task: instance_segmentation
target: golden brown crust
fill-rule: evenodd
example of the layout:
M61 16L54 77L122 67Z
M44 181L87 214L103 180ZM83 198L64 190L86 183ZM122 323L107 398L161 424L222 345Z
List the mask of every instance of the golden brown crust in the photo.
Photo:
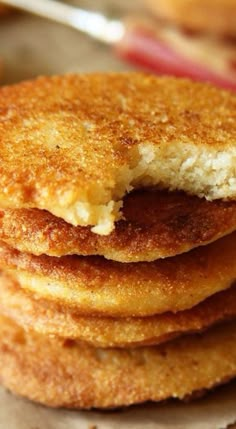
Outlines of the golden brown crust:
M176 312L190 308L217 292L229 288L236 278L236 251L235 242L236 232L209 245L195 249L190 252L174 257L147 263L124 264L97 257L66 256L61 258L45 256L32 256L10 248L2 243L0 247L0 265L3 270L7 270L25 289L35 292L40 296L53 301L76 308L79 314L113 316L145 316L162 313L168 311Z
M1 317L0 344L0 380L7 388L16 393L49 406L58 407L81 408L101 408L116 407L144 402L149 400L158 401L171 397L182 398L199 390L211 388L236 376L236 326L235 322L212 329L201 335L187 336L157 347L147 347L130 350L112 349L97 349L70 341L54 337L48 338L32 332L25 332L8 319Z
M214 295L190 310L176 313L166 313L155 316L143 318L128 318L84 317L71 308L38 298L37 294L28 293L7 276L0 276L0 313L12 319L27 330L33 328L36 332L46 335L52 335L79 340L97 347L134 347L146 345L156 345L169 340L182 334L200 331L216 323L235 318L236 314L236 286Z
M0 239L19 250L37 255L46 254L53 256L61 256L69 254L86 255L102 255L109 259L125 262L149 261L176 255L187 251L195 247L209 243L233 231L236 226L236 202L215 201L211 202L179 192L153 191L137 191L130 194L125 198L123 212L125 218L117 223L114 231L109 236L102 236L92 233L89 227L75 227L45 211L34 209L27 209L3 210L0 214Z
M234 0L155 0L146 0L146 2L156 14L160 17L192 30L202 31L210 33L224 35L232 37L236 37L236 4Z
M201 151L210 150L216 158L219 151L235 147L236 132L235 117L236 97L232 94L222 91L211 86L173 78L163 78L135 73L113 74L70 75L59 77L46 77L0 89L0 132L1 136L0 161L0 206L7 208L38 208L45 209L75 225L91 225L97 222L101 227L100 233L106 234L111 231L113 221L119 217L117 213L118 206L113 206L113 200L118 201L123 197L132 180L130 176L141 160L141 144L144 150L151 143L156 150L165 150L178 144L185 148L194 147ZM87 211L87 206L79 210L78 203L92 204L92 209ZM205 181L197 191L203 196L206 187ZM104 206L111 214L109 222L103 212ZM217 182L212 183L209 187L209 195ZM187 169L188 178L191 178L191 165ZM203 170L208 167L203 162ZM228 198L227 189L224 196Z

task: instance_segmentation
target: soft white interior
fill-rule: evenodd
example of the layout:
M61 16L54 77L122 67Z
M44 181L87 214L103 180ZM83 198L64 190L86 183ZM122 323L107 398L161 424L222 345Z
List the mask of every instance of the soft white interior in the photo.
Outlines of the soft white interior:
M210 200L217 199L232 198L236 198L236 147L222 151L210 150L209 148L197 147L191 144L184 144L176 142L175 145L167 145L164 149L150 144L144 146L140 145L139 150L141 157L139 167L143 165L145 170L144 174L138 174L134 180L136 185L158 185L166 187L171 190L180 189L200 197L204 196Z
M218 199L236 199L236 148L219 151L190 144L184 144L180 141L172 145L160 146L145 143L136 147L130 155L130 163L122 167L116 175L114 189L106 189L106 199L99 204L93 201L85 202L77 202L67 210L58 208L55 215L62 217L68 222L77 225L95 225L92 229L95 233L102 235L108 235L114 227L114 222L121 217L122 199L126 193L135 188L155 186L172 190L178 189L200 197L205 197L209 200Z

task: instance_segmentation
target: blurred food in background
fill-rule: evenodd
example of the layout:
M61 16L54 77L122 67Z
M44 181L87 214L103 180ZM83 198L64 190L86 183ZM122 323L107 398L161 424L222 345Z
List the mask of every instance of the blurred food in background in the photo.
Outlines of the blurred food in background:
M144 28L142 34L134 30L133 35L125 41L123 54L139 65L141 61L145 67L160 73L174 74L176 76L187 76L199 80L206 80L227 88L236 89L236 0L145 0L147 6L155 17L155 23ZM159 39L159 45L155 42Z
M172 23L186 29L207 33L211 33L214 35L218 34L222 36L226 35L227 36L236 37L236 0L146 0L147 4L158 17L164 21Z

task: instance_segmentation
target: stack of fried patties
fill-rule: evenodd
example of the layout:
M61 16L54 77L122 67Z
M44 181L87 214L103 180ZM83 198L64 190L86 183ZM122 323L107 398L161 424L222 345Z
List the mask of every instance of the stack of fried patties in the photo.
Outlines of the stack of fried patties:
M236 168L236 96L210 86L172 78L159 78L141 74L113 74L70 75L40 79L0 89L0 203L1 209L0 232L0 307L1 319L0 342L0 381L11 391L47 405L77 408L100 408L117 407L151 400L157 401L173 397L182 399L211 388L236 376L236 243Z

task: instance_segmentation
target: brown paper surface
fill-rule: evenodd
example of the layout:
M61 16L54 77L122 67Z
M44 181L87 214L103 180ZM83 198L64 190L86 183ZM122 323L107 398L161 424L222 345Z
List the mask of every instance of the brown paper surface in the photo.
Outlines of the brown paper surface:
M57 410L51 410L15 397L8 393L4 389L0 389L0 429L88 429L94 425L99 429L224 429L230 424L236 421L236 382L217 390L204 398L187 404L173 401L163 404L134 407L124 411L103 413L93 412L77 412ZM3 61L4 71L2 78L2 83L10 83L38 75L79 71L116 70L126 70L131 67L123 63L112 54L110 49L91 40L68 28L39 19L23 15L14 15L0 20L0 57ZM89 2L101 6L102 0L98 2ZM129 2L122 0L128 6Z
M125 410L113 412L106 412L82 411L80 412L48 409L19 398L14 397L0 388L0 429L92 429L94 425L98 429L211 429L225 429L229 425L236 421L236 383L222 387L202 398L186 404L178 401L171 401L161 404L149 404L145 406L138 406L129 408Z

